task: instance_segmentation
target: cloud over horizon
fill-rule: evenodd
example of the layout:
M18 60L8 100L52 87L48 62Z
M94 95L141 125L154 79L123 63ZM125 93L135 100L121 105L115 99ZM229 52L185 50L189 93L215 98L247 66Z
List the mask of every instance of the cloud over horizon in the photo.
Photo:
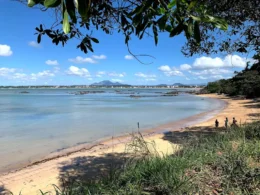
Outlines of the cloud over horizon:
M93 59L88 57L86 58L85 58L78 56L75 58L73 58L69 59L69 61L77 64L88 63L94 64L98 62Z
M174 67L172 68L171 69L168 65L165 65L161 66L157 69L164 73L167 77L176 76L184 76L184 74L180 71Z
M75 66L70 66L68 70L64 72L68 73L66 74L69 75L84 77L91 77L90 73L89 72L86 68L79 68Z
M99 55L93 55L92 57L95 59L100 60L107 59L107 56L106 56L102 54L102 55L97 56Z
M55 66L59 65L58 61L56 60L48 60L45 62L47 65L51 65Z

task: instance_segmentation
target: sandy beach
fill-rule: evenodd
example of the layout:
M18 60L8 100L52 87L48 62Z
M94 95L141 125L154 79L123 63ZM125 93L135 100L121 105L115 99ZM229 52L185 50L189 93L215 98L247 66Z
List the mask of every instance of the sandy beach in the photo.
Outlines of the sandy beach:
M13 192L15 194L29 195L40 194L39 188L40 189L45 192L54 190L52 184L56 184L57 186L61 186L61 178L71 179L82 178L97 178L102 176L99 173L111 167L111 161L114 164L119 164L123 162L126 157L125 153L126 145L131 139L131 136L122 136L113 138L91 146L78 148L77 150L71 151L67 151L58 157L50 157L49 159L42 162L37 162L22 169L0 175L0 194L5 194L8 190ZM196 135L209 133L216 130L214 127L214 122L217 118L220 123L219 129L223 128L225 118L228 117L230 124L234 116L240 124L251 122L260 118L260 108L259 103L249 100L235 100L221 95L209 94L211 95L201 95L202 99L205 96L207 97L220 99L226 102L226 104L220 112L215 112L207 113L208 117L205 121L201 121L201 118L206 119L203 114L191 119L196 124L184 123L180 121L172 127L170 124L153 129L151 129L143 133L147 141L154 141L157 151L162 154L171 154L179 148L187 135L187 133L192 133Z

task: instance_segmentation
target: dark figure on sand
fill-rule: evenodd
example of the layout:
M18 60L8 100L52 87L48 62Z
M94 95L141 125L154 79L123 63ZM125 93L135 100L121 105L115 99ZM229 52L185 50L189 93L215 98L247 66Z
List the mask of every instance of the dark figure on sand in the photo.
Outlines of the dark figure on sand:
M226 116L225 123L225 128L228 128L228 118Z
M217 119L216 118L215 125L216 129L219 125L219 123Z
M237 123L237 119L236 121L235 117L233 117L233 121L231 126L234 127L238 127Z

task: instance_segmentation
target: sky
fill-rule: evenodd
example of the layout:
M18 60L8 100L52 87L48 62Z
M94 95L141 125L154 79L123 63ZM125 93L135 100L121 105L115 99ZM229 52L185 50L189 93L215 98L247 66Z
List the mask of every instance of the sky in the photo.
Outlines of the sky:
M127 84L138 85L144 84L146 85L169 84L179 83L188 84L202 84L224 78L228 78L232 77L235 71L239 71L243 69L250 58L238 54L222 55L198 55L187 58L181 52L181 48L185 42L185 38L183 35L173 38L164 33L159 33L159 44L155 46L153 38L149 37L144 37L143 41L133 37L130 43L130 49L135 54L148 54L155 58L145 57L140 57L140 60L147 64L142 64L131 56L125 44L123 35L115 32L111 35L107 35L100 31L93 32L92 36L99 40L99 44L93 43L94 54L91 52L87 54L76 48L80 40L71 40L64 47L54 45L49 38L43 36L41 44L36 43L37 38L35 28L40 24L44 24L47 28L54 22L52 12L42 12L37 9L30 8L18 2L7 0L0 0L0 85L86 85L104 80L108 80Z

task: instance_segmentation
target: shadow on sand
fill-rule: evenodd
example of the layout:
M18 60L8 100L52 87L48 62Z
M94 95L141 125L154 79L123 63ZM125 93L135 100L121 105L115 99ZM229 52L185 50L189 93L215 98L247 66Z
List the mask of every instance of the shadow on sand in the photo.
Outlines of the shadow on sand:
M114 172L121 169L125 163L126 163L129 158L126 154L122 153L109 153L102 156L98 156L78 157L74 158L70 163L64 163L60 164L62 165L60 169L60 182L61 186L67 185L67 184L72 182L79 181L79 180L84 183L91 183L101 179L109 177Z
M0 195L10 195L9 191L2 185L0 185Z
M108 153L100 156L76 157L69 162L65 162L61 164L60 171L60 186L65 186L70 183L77 181L88 183L92 183L97 181L103 178L109 178L114 172L119 170L123 168L126 162L129 162L132 158L130 154L122 153ZM205 136L211 136L224 130L224 127L215 128L207 126L209 127L198 127L186 128L185 131L180 131L168 132L164 133L163 139L175 144L181 144L186 143L189 139L193 139L195 135L196 137Z
M215 128L216 127L204 126L206 127L196 126L198 127L193 127L187 128L186 127L184 131L179 131L165 132L163 138L163 139L168 141L174 144L184 144L191 139L194 139L194 137L200 138L199 137L211 136L223 131L227 130L223 127Z

